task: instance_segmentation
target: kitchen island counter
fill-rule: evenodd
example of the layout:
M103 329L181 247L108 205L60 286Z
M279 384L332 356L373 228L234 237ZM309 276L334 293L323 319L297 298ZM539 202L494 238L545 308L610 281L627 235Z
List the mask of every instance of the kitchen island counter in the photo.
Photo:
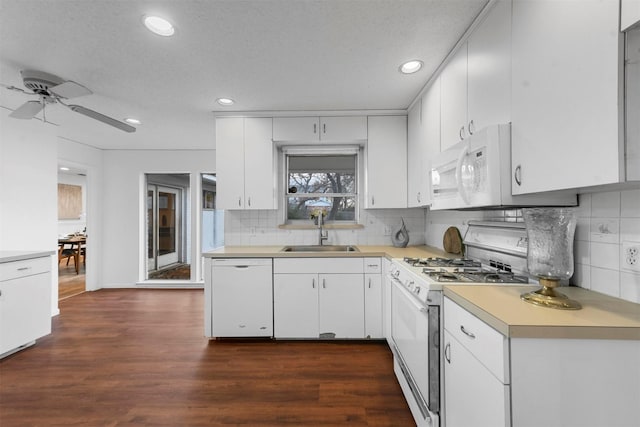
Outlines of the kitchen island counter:
M583 308L579 310L560 310L536 306L520 299L521 294L539 288L530 286L497 286L459 285L444 287L444 295L449 298L504 335L511 338L563 338L586 339L640 340L640 304L630 302L578 287L560 287L559 291L582 304Z
M449 258L457 256L449 254L440 249L433 247L424 245L418 246L409 246L405 248L399 248L391 246L379 245L355 245L359 251L351 252L283 252L281 251L285 245L274 245L272 246L226 246L207 252L203 253L203 257L214 258L311 258L328 257L332 258L341 257L384 257L388 258L417 257L444 257Z

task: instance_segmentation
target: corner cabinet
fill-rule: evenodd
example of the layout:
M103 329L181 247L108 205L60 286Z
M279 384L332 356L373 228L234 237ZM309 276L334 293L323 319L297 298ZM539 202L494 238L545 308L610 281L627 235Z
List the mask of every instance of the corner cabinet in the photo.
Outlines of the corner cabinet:
M363 116L343 116L339 117L275 117L273 120L273 141L283 143L311 143L315 142L330 143L364 143L367 139L367 118Z
M513 195L586 187L620 182L624 173L622 137L620 130L621 102L622 35L619 31L619 1L549 1L513 0L512 29L512 189Z
M430 177L431 161L440 151L440 78L436 78L433 83L408 113L407 122L407 156L408 174L407 179L408 207L421 207L430 205L431 201L430 192Z
M365 208L381 209L386 208L407 208L407 116L368 116L368 139L366 147L365 192Z
M217 208L230 210L247 209L277 209L276 199L275 152L272 141L272 118L216 118L216 165L217 187Z
M51 333L51 256L0 263L0 358L34 343L36 339Z

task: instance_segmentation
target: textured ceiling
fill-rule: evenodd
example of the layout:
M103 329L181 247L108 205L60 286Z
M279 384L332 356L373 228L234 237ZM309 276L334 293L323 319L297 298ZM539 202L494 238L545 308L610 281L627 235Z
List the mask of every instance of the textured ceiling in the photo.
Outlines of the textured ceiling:
M129 0L0 0L0 83L21 86L19 69L34 69L45 71L88 86L95 94L73 101L118 119L131 116L139 117L143 123L135 134L126 134L57 106L47 108L47 119L58 123L60 136L101 148L213 148L213 111L340 110L405 109L481 10L488 0L185 0L163 1ZM169 39L149 33L140 22L145 14L157 14L172 20L177 33ZM27 97L0 89L0 114L7 114L22 103ZM399 64L415 57L426 63L418 74L406 76L398 72ZM231 97L237 101L233 107L225 109L214 102L217 97Z

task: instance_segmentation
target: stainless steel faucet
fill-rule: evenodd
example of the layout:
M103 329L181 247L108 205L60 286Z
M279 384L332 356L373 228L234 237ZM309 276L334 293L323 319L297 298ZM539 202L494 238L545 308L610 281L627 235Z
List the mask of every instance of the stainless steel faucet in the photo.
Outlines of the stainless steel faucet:
M318 245L322 246L324 241L329 239L328 238L327 232L328 231L323 229L324 219L324 213L320 212L318 217L319 241Z

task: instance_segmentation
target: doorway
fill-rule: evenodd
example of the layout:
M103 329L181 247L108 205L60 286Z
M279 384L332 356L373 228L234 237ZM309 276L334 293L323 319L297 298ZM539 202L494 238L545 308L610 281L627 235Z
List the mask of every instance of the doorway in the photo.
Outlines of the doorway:
M146 205L147 215L147 279L158 280L190 280L191 272L189 261L187 239L189 234L188 213L189 174L147 174L147 201Z

